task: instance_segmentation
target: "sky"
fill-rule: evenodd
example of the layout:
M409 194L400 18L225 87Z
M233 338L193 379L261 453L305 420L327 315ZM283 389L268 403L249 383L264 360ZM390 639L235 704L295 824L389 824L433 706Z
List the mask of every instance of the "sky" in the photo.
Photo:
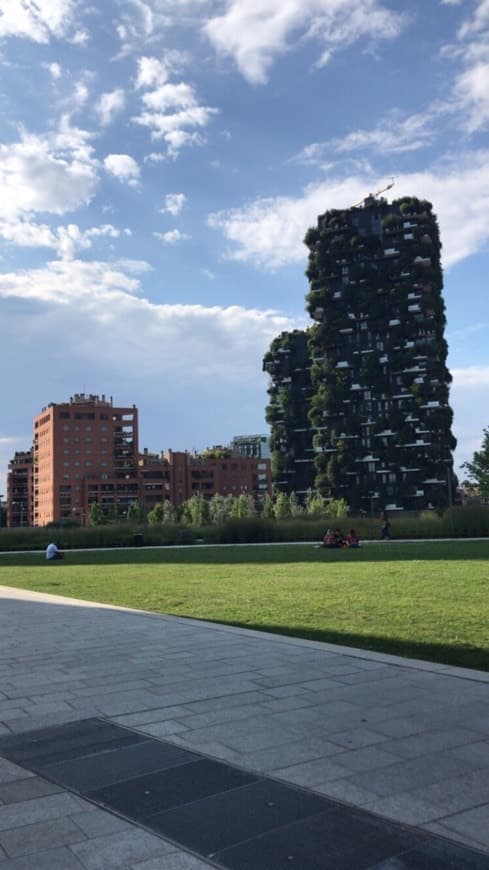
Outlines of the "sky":
M4 492L7 464L15 451L31 447L33 417L45 406L81 392L112 395L115 405L139 407L140 448L194 450L229 442L234 435L266 432L267 381L261 361L272 339L285 329L302 328L310 321L305 312L307 251L302 241L306 231L326 209L347 207L394 181L387 198L411 195L431 200L442 230L444 282L457 466L473 456L489 423L489 308L486 291L489 258L489 0L102 0L0 0L0 270L1 342L0 492Z

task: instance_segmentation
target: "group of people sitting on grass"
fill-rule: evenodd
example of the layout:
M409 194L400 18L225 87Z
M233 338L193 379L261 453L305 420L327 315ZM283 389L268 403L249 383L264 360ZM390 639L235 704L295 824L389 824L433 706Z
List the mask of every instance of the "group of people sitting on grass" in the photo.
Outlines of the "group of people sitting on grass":
M323 546L327 548L358 548L360 545L360 540L355 530L351 529L345 537L339 528L336 529L328 529L325 534L323 540Z

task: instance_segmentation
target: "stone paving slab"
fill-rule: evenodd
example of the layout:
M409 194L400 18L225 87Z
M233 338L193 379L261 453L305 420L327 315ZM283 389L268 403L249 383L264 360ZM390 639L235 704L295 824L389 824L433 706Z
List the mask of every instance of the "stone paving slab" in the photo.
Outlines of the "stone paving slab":
M489 674L360 650L173 617L168 617L0 587L0 733L14 734L95 716L110 717L143 735L161 737L185 749L227 761L247 770L279 777L282 782L295 782L302 766L306 788L422 829L437 832L489 853L487 817L489 809ZM92 811L73 795L45 793L23 799L21 789L15 801L1 788L29 781L29 773L20 768L17 780L10 768L0 763L0 831L38 824ZM43 855L70 856L70 863L51 866L97 866L95 854L69 844L41 850ZM118 866L149 866L161 857L147 853ZM104 839L116 834L87 834L80 828L81 835L104 851ZM1 859L0 867L22 868L23 856ZM173 861L200 861L171 846Z

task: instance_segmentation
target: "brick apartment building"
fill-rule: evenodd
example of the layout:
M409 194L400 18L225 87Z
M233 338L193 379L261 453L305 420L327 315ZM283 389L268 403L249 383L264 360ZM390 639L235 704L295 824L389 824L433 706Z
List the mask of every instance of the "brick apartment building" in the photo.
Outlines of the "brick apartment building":
M169 500L176 506L196 495L201 495L208 499L215 494L239 496L243 493L252 495L258 504L266 493L271 493L271 468L269 460L237 454L230 448L217 448L200 455L170 451L162 455L152 454L145 450L140 456L141 497L143 506L146 511L165 500Z
M76 394L68 402L48 405L34 418L34 442L32 450L16 454L9 465L7 526L43 526L52 521L71 520L84 524L91 505L97 501L108 518L124 520L131 503L139 502L145 513L157 504L169 499L176 507L197 493L209 499L216 493L227 495L251 494L259 502L267 492L271 493L271 472L269 460L259 456L240 455L231 448L217 448L201 456L172 450L164 454L138 453L138 412L136 407L114 407L112 397Z
M48 405L34 420L33 473L33 504L32 523L36 526L43 526L54 520L73 519L83 522L90 504L97 500L104 509L114 509L121 518L131 504L139 497L138 464L138 415L136 407L114 407L112 399L93 395L75 394L69 402Z
M32 525L33 495L33 454L32 450L16 452L8 467L7 486L7 527L20 527Z

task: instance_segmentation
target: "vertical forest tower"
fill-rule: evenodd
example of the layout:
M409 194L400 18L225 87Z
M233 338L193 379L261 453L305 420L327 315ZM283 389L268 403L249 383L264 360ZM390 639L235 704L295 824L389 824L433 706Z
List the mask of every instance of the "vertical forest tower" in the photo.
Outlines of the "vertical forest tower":
M267 419L271 427L272 464L276 489L303 495L310 487L328 498L345 498L351 510L407 509L442 508L448 503L450 486L454 484L452 451L456 443L451 432L452 414L448 402L451 377L446 366L447 351L438 225L429 202L408 196L390 203L369 195L359 207L326 211L306 234L305 243L309 249L307 308L314 323L306 330L280 334L273 342L263 364L270 377Z

